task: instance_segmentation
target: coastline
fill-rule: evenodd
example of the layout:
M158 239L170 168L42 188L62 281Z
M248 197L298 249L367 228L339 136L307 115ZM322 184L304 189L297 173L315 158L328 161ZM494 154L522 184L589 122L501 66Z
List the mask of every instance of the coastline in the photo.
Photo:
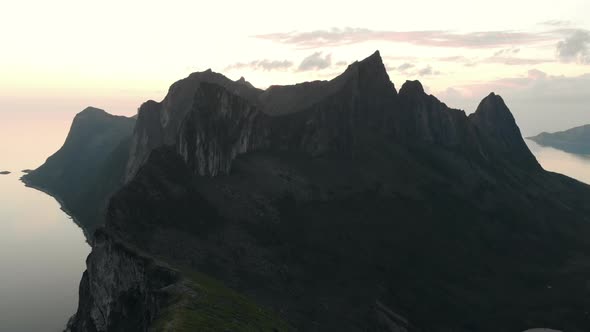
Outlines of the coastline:
M90 241L91 237L91 234L88 234L87 230L84 228L71 211L66 208L65 203L60 197L53 193L48 189L32 184L25 179L26 174L18 178L24 185L24 186L41 192L53 198L60 206L60 210L62 210L73 222L77 226L81 229L83 233L87 243L92 246Z

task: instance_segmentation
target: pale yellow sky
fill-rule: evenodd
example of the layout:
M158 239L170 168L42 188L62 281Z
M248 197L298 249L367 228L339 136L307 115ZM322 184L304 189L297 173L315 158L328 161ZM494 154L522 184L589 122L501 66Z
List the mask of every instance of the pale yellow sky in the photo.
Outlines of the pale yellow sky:
M235 79L243 76L258 87L333 77L345 69L347 64L365 57L379 49L393 81L398 89L406 79L420 79L428 90L452 106L472 111L486 90L497 90L515 101L514 113L526 132L563 128L578 121L590 121L581 110L588 99L578 96L557 96L575 102L572 110L564 109L568 121L555 123L550 108L544 109L540 121L534 122L525 109L537 92L543 94L556 79L564 91L576 89L590 96L590 77L582 76L590 72L590 2L586 0L540 1L497 0L493 2L459 0L437 1L257 1L113 1L30 0L26 1L1 1L0 9L0 114L7 114L0 126L0 132L9 133L7 126L26 126L28 119L54 118L51 123L61 123L44 140L52 149L63 142L64 130L73 115L89 105L103 108L111 113L132 115L143 101L150 99L161 100L171 83L193 72L211 68ZM530 70L540 71L546 76L531 80ZM512 96L531 96L520 101ZM6 134L0 134L0 141L7 141ZM0 145L0 154L8 149Z

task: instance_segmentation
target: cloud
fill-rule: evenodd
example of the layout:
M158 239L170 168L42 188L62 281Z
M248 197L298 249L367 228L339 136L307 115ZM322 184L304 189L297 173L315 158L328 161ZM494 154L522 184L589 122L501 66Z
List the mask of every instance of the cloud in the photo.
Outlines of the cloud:
M303 71L318 70L324 69L330 67L332 63L331 54L323 55L322 52L316 52L303 59L298 68L299 71Z
M449 56L445 57L442 57L436 58L437 60L445 62L471 62L472 60L464 56Z
M498 56L494 55L494 56L486 58L475 62L484 63L492 63L508 65L534 65L551 62L555 62L555 59L535 58L522 58L506 56Z
M406 71L406 70L414 67L416 66L410 63L403 63L403 64L397 67L396 70L401 71Z
M465 33L461 33L439 30L411 31L387 31L348 27L346 28L335 28L327 30L319 30L303 32L284 32L259 35L254 37L280 43L293 45L302 48L312 48L355 44L370 41L381 41L407 43L416 45L436 47L483 48L489 48L510 47L515 44L520 45L533 44L557 39L555 33L547 32L525 32L504 30L500 31L484 31Z
M224 69L228 71L234 70L251 69L255 70L272 71L276 71L287 70L293 66L293 62L286 60L269 60L265 59L263 60L256 60L246 63L236 63L228 66Z
M584 64L590 64L590 31L584 30L574 30L567 38L557 43L557 55L560 60L564 62L576 62Z
M426 66L418 69L416 65L408 62L405 62L398 66L391 66L389 65L385 67L389 71L396 71L401 73L407 76L428 76L437 75L441 74L440 71L435 71L430 64Z
M476 57L454 56L431 58L431 60L443 62L461 63L467 66L474 66L480 64L493 64L516 65L534 65L551 62L555 62L555 59L539 58L525 58L512 56L515 54L519 54L520 50L519 48L512 48L508 49L504 49L497 51L490 57Z
M520 52L520 48L508 48L506 49L502 49L494 53L494 57L510 55L512 55L516 54Z
M534 80L543 79L547 78L548 75L544 72L540 70L534 69L528 71L528 78Z
M433 70L432 66L429 65L417 71L417 73L418 76L427 76L438 75L441 73L438 71Z
M549 21L545 21L538 24L542 25L556 27L562 27L571 26L572 24L572 22L571 21L563 20L547 20Z

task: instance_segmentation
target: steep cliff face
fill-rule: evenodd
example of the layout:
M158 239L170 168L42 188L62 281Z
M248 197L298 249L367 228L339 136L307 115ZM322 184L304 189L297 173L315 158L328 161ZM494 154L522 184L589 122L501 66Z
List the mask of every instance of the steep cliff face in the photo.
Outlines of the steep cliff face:
M195 102L180 127L176 144L176 149L196 174L211 176L229 173L233 161L237 155L268 147L267 129L263 128L265 115L259 111L245 99L230 92L220 86L208 83L202 83L198 89L194 98Z
M161 102L149 101L143 104L138 111L138 119L131 144L130 155L126 171L126 182L132 179L153 149L163 146L175 146L178 141L178 133L182 124L195 105L195 94L202 83L212 83L224 88L233 94L251 102L255 103L258 96L262 91L255 88L242 78L237 81L232 81L220 74L208 70L200 73L193 73L188 77L173 84L170 88L167 95Z
M78 311L70 320L66 331L85 332L130 331L147 331L169 299L170 293L165 289L172 286L179 281L177 272L156 263L153 259L142 256L128 247L102 231L98 231L94 236L92 245L93 249L87 260L87 269L84 273L80 285Z
M416 81L407 81L402 87L400 91L401 110L398 121L405 124L405 128L401 129L405 131L407 141L425 144L433 144L444 147L451 148L461 148L479 150L479 140L473 128L468 121L467 117L463 111L448 108L446 105L433 96L426 94L420 82Z

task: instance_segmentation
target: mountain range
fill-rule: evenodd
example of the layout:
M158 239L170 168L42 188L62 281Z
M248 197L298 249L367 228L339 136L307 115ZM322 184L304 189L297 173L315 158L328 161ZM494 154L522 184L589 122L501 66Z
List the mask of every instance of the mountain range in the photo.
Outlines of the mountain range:
M576 154L589 155L590 153L590 125L584 125L560 132L550 133L544 132L536 136L529 137L529 139L541 145L556 148L568 152Z
M398 91L389 78L378 51L331 80L257 89L244 79L233 81L210 70L193 74L173 84L162 102L146 101L139 109L136 120L99 113L99 119L77 116L63 148L42 167L24 176L24 181L60 197L64 205L86 229L93 249L81 282L79 307L67 326L69 331L439 331L521 331L545 326L575 332L590 327L588 276L590 272L590 187L567 177L543 170L526 145L505 100L493 93L484 98L473 115L451 108L425 92L419 81L407 81ZM88 126L87 136L74 135L75 128ZM106 127L93 127L109 118Z

